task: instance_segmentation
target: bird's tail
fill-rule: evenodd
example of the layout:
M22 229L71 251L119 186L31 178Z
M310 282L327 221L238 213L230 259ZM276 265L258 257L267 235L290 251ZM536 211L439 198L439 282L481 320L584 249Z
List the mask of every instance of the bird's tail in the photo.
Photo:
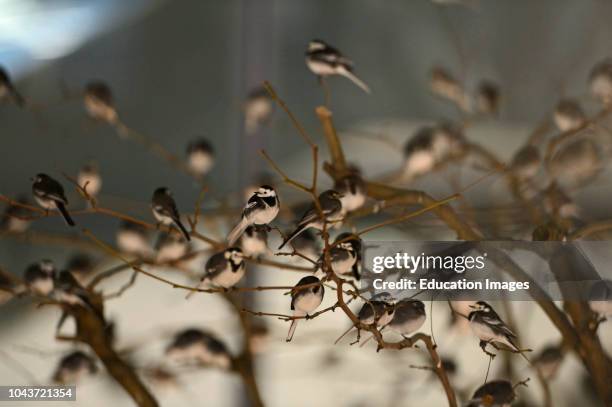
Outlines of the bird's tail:
M75 223L71 217L65 206L63 202L56 201L56 206L59 211L66 222L69 226L74 227Z
M348 328L343 334L338 337L334 343L334 345L335 345L350 332L354 327L352 326Z
M227 241L229 246L233 246L236 241L237 241L247 228L249 224L246 218L242 217L240 222L231 230L227 237Z
M184 226L180 220L181 219L178 219L174 220L174 223L186 240L189 241L191 240L189 233Z
M359 87L365 92L369 94L371 93L370 89L367 84L366 84L355 75L348 69L344 67L340 67L339 73L347 78L353 82L353 83Z
M296 230L289 235L278 248L278 250L282 249L285 245L289 243L296 237L306 229L306 225L302 225L304 226L299 226Z
M293 319L291 322L287 336L286 341L286 342L290 342L292 339L294 335L298 323L298 319Z

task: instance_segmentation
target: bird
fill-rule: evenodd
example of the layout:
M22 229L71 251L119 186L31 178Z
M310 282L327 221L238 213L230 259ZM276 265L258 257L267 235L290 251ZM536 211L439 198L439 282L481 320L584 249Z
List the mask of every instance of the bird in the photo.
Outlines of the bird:
M471 102L466 91L456 78L455 79L449 71L442 67L436 66L431 69L430 74L430 88L433 94L454 103L464 111L469 112L471 111Z
M197 328L188 328L177 333L171 343L166 347L165 354L169 359L182 364L206 365L224 369L228 369L231 365L232 361L232 357L228 350L226 345L214 335L210 333Z
M593 96L605 105L609 104L612 100L612 59L607 58L595 65L589 73L588 80L590 91Z
M261 185L258 189L248 200L242 212L240 221L230 232L227 237L227 241L229 246L233 245L243 233L248 226L253 225L267 225L275 219L279 212L280 202L278 197L274 188L268 185Z
M28 205L30 204L28 200L25 196L20 196L16 198L17 205L13 205L11 204L6 207L0 221L0 230L17 233L23 233L28 229L32 221L29 217L32 215L30 210L20 205Z
M549 171L552 177L562 185L572 187L583 186L590 181L594 180L604 167L603 154L601 146L594 139L594 135L592 129L585 129L579 138L563 145L551 158Z
M95 374L98 370L94 358L81 351L74 351L62 357L53 375L53 381L60 384L73 384L79 382L84 376Z
M477 389L469 402L468 407L509 407L516 398L516 394L514 390L514 386L509 382L505 380L495 380L486 383Z
M263 87L257 87L250 92L247 97L243 107L244 115L244 127L246 135L251 135L255 133L263 126L268 123L274 111L274 105L268 91Z
M487 344L492 343L502 344L525 357L522 352L516 344L516 336L498 315L489 304L483 301L479 301L469 307L473 309L468 316L468 320L472 331L480 340L480 346L484 351Z
M61 302L72 305L77 305L89 308L93 311L97 310L92 304L90 298L90 292L86 290L70 272L66 270L62 270L56 277L53 294L56 299Z
M353 73L353 62L342 55L338 50L321 40L316 39L309 42L307 50L305 54L307 67L320 78L324 78L333 75L340 75L346 77L365 92L370 93L369 87Z
M605 318L612 316L612 280L598 280L591 286L589 298L589 305L592 311L599 315L600 317Z
M83 166L80 170L78 174L77 181L79 186L84 189L90 197L96 197L99 193L101 189L102 185L102 179L96 165L92 163Z
M393 297L387 292L382 292L372 297L372 299L364 303L356 316L363 325L370 325L374 324L378 327L384 327L392 320L394 313ZM335 340L334 344L336 344L356 326L352 326ZM360 329L357 327L357 340L350 345L360 342Z
M358 173L354 173L345 176L335 181L334 189L342 195L340 199L342 204L342 210L343 214L354 211L362 207L366 203L365 183Z
M323 300L324 296L324 287L321 282L317 277L311 275L301 278L291 291L291 311L293 311L293 315L286 339L286 342L290 342L293 338L299 319L307 316L319 307Z
M361 238L357 235L349 232L345 232L340 234L335 238L334 243L341 242L345 242L351 245L353 250L356 255L356 258L351 269L351 273L354 279L358 281L361 279L362 245L363 247Z
M143 257L150 255L152 250L147 229L142 225L127 221L122 221L119 226L116 233L116 240L117 246L123 253Z
M534 178L540 170L541 162L540 152L537 146L536 146L530 144L523 147L517 151L512 159L510 166L515 176L522 180L528 180Z
M319 230L323 230L325 222L334 222L340 220L342 217L342 206L341 199L342 195L338 192L334 190L326 190L319 195L318 199L324 220L320 216L316 206L314 202L304 214L298 223L297 227L282 243L278 248L279 250L292 241L297 236L305 230L309 228L314 228Z
M586 115L579 102L573 99L562 99L557 104L554 111L553 116L554 123L561 132L565 132L574 131L582 127L586 122Z
M200 138L193 141L188 144L186 152L187 158L187 166L190 172L198 177L202 177L209 173L213 167L215 162L214 148L210 142L204 138Z
M321 249L319 240L316 237L312 230L307 229L292 240L292 246L295 251L301 255L315 262L320 256ZM299 256L294 256L296 261L301 262L306 262L312 264L312 263Z
M191 240L189 233L181 222L179 213L174 199L170 190L165 187L159 187L154 192L152 198L152 211L154 216L159 223L166 225L174 224L183 235L187 241Z
M328 254L330 261L330 265L331 269L338 277L343 278L347 275L352 275L353 267L357 260L357 254L352 244L348 242L340 242L335 244L329 249ZM325 265L326 257L324 252L319 259L316 266L317 271L326 271Z
M426 319L425 305L422 301L411 299L404 299L395 304L393 317L388 324L388 328L405 338L422 327Z
M109 86L105 83L99 80L95 80L85 84L84 95L84 107L89 116L95 120L101 121L113 125L119 124L119 119L117 111L114 105L113 95Z
M243 252L246 256L253 257L261 256L269 252L268 243L268 231L266 225L251 225L246 228L240 239L240 246Z
M477 89L476 98L476 105L477 109L480 113L494 115L498 113L501 100L501 96L499 88L494 82L484 80L480 82Z
M85 282L94 270L95 266L95 262L93 258L89 255L85 253L77 252L70 257L67 262L65 269L69 271L77 280L81 285Z
M205 273L200 282L199 288L203 288L211 284L213 287L230 288L237 284L244 276L246 269L246 264L244 260L244 255L241 249L235 247L231 247L223 251L215 254L208 259L205 265ZM193 291L188 297L194 293Z
M563 360L563 352L559 345L547 345L533 358L533 365L540 373L545 380L550 380L555 377Z
M188 253L190 248L188 243L182 235L162 232L159 236L155 246L157 253L156 258L157 262L162 263L175 261L180 259Z
M24 283L27 289L36 295L45 296L49 295L53 291L55 284L56 270L52 260L44 259L37 263L32 264L27 267L24 274Z
M0 101L7 100L11 101L20 107L25 106L25 100L21 94L17 91L10 77L5 68L0 65Z
M69 226L75 226L75 224L66 208L68 201L65 195L62 185L57 181L48 175L40 172L33 180L32 189L33 195L38 204L46 210L54 209L58 209L64 219Z

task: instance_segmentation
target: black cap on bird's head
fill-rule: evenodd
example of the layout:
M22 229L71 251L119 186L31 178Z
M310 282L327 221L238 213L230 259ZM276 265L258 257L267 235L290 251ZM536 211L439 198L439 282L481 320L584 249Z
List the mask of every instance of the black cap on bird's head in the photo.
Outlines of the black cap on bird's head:
M491 308L491 306L487 303L483 301L479 301L474 304L469 305L469 307L476 311L489 311Z
M268 185L261 185L255 193L257 196L262 197L271 197L276 196L276 192L274 188L272 186Z

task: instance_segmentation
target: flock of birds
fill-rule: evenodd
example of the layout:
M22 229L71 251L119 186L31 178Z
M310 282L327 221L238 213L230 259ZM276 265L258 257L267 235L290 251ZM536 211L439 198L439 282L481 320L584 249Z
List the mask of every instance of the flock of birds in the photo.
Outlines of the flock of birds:
M339 224L346 214L363 206L366 201L364 186L359 171L355 170L337 182L333 189L322 192L297 221L295 229L286 235L278 249L290 245L298 254L310 248L310 257L314 256L313 273L298 281L291 293L290 308L293 314L286 340L292 341L299 320L317 311L325 295L324 283L331 271L341 278L360 280L362 240L358 236L349 232L338 234L329 251L329 270L322 255L317 254L317 236L311 232ZM227 248L211 256L205 264L199 288L232 288L242 280L246 271L245 257L268 254L267 235L280 210L280 200L274 188L263 184L252 193L243 209L239 220L227 236ZM85 256L71 260L67 270L57 273L54 265L47 259L31 265L25 271L22 291L87 307L87 295L82 276L93 265ZM460 128L447 124L421 128L406 144L402 179L406 181L431 171L440 163L462 150L464 139ZM382 331L388 329L406 337L419 330L426 320L425 303L415 299L395 299L383 292L363 304L356 316L362 324L376 326ZM169 358L186 362L194 361L226 369L231 366L232 358L226 346L212 334L198 329L188 329L177 334L165 351ZM472 304L467 319L483 350L489 343L523 355L517 343L517 337L489 304L481 301ZM344 76L369 94L370 88L355 75L352 62L336 49L320 40L310 41L306 54L307 67L320 78L336 75ZM499 90L489 82L482 83L475 99L469 98L449 74L442 70L433 70L431 87L436 93L456 102L466 110L477 109L482 112L494 112L499 102ZM176 232L164 232L157 249L183 247L191 239L190 231L184 225L171 191L161 186L153 192L151 203L152 215L158 223L176 228ZM93 82L85 87L84 104L87 112L92 118L115 126L120 133L129 134L119 117L109 87L101 82ZM62 183L41 172L33 178L32 193L36 202L46 211L57 210L69 226L75 226ZM514 385L504 380L488 381L473 394L468 406L509 405L516 397ZM139 225L123 221L117 234L117 245L122 252L143 256L151 254L146 231ZM73 381L83 374L96 372L95 361L84 352L76 351L63 358L54 376L55 381L64 383ZM268 94L259 90L249 95L245 112L245 129L251 133L267 121L273 109ZM214 164L214 150L207 140L198 140L188 145L186 162L190 171L199 176L207 174ZM612 61L606 60L594 68L589 79L592 94L607 106L612 100ZM567 100L559 104L554 113L554 121L562 132L580 129L586 121L586 116L577 103ZM9 205L3 219L3 229L13 232L23 232L29 227L31 212L25 206ZM548 377L554 377L563 356L558 347L549 347L530 361ZM29 102L17 90L5 70L0 68L0 98L25 107ZM101 190L101 179L95 166L89 164L79 174L77 183L93 197ZM537 150L527 148L515 158L513 165L522 178L534 177L532 166ZM19 294L14 282L0 275L0 294ZM598 313L612 314L609 303L594 304ZM353 327L335 341L340 341ZM182 256L186 249L178 249Z

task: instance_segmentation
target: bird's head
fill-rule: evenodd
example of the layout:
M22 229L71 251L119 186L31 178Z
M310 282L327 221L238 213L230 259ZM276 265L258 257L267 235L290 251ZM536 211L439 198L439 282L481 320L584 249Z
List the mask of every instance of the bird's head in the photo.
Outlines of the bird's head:
M335 190L328 190L322 193L324 194L329 197L333 199L340 199L344 197L345 196L341 193Z
M47 259L44 259L39 262L39 266L40 270L44 272L45 274L50 275L54 274L55 270L55 268L54 264L51 260Z
M324 41L318 39L314 39L309 42L308 47L308 51L311 52L319 50L324 49L328 46Z
M338 244L338 247L342 249L346 250L350 252L354 252L355 250L351 242L349 241L345 241L347 242L342 242Z
M34 183L39 183L50 178L49 176L43 173L39 173L34 177L30 178L30 180Z
M261 198L270 197L275 197L276 195L274 188L268 185L261 185L255 193L258 197L263 197Z
M172 196L172 194L169 188L165 187L158 187L154 192L154 196L162 196L166 195L168 196Z
M225 250L224 256L226 259L231 261L236 264L241 263L244 259L244 255L241 249L236 247L232 247Z
M482 301L479 301L474 304L468 306L471 308L475 311L482 311L487 312L491 310L491 308L486 302Z

